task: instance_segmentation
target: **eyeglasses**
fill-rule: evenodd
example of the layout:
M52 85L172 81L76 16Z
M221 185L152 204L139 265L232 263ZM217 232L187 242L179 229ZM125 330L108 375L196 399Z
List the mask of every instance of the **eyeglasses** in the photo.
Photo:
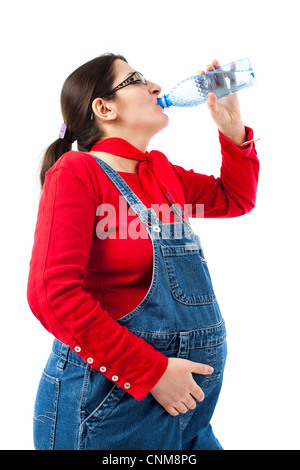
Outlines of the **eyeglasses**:
M101 97L103 97L103 98L112 94L120 89L132 84L137 83L141 83L146 85L147 83L146 79L144 78L142 74L136 71L131 74L131 75L118 85Z

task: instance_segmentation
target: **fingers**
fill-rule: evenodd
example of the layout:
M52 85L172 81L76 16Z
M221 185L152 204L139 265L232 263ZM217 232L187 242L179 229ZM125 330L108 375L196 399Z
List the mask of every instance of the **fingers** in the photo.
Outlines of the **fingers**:
M195 409L197 405L197 404L194 397L191 395L185 399L183 403L188 411L188 409ZM201 391L203 396L203 399L201 399L202 402L204 398L204 394L201 389ZM200 400L196 400L199 401L200 403Z
M214 59L210 65L209 63L206 67L206 71L211 71L215 69L217 69L221 67L219 62L215 59ZM197 75L200 75L205 74L205 71L203 70L201 70L197 72Z
M194 373L204 375L209 375L213 373L214 369L210 366L209 365L195 362L189 361L190 363L191 368L190 369L192 373Z
M178 410L174 407L165 407L165 410L172 416L178 416L179 414Z
M195 387L191 391L190 393L192 397L194 397L195 400L200 403L201 402L204 400L205 396L203 390L195 383Z
M199 403L203 401L205 397L204 393L200 387L199 388L195 382L195 387L189 396L185 397L183 401L177 403L172 406L166 406L165 409L170 415L175 416L186 413L190 410L194 410L197 406L197 402L200 402Z
M183 414L185 414L189 409L186 405L186 404L182 402L182 403L177 404L175 408L176 409L178 413Z
M197 75L201 75L206 73L210 74L210 78L212 82L212 89L217 88L222 89L227 90L227 86L225 80L226 74L222 69L220 64L218 60L214 59L210 64L207 64L206 68L206 72L204 72L204 70L199 71ZM221 92L217 95L221 97ZM210 104L212 105L215 103L211 102Z
M207 65L206 70L211 70L221 68L221 66L218 60L214 59L211 63Z
M212 92L208 94L208 101L207 103L209 107L213 110L213 109L217 103L217 97L215 93Z
M166 411L173 416L177 416L179 414L184 414L191 410L195 409L197 405L196 401L194 400L192 396L189 397L191 398L186 398L184 402L177 403L172 406L165 407ZM204 398L204 393L203 395L203 400Z
M212 62L213 67L216 68L220 68L221 66L219 62L217 61L219 60L214 59Z
M209 63L206 67L206 71L212 71L221 67L219 62L218 61L214 59L210 65ZM203 70L201 70L197 72L197 75L201 75L207 73Z
M214 70L214 68L213 64L208 64L206 67L206 71L210 71Z

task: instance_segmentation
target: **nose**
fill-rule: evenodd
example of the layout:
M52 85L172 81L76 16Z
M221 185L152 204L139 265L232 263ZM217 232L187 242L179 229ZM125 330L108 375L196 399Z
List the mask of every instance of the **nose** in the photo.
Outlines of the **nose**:
M149 91L152 94L157 94L157 95L161 93L161 87L157 84L148 80L147 79L147 83Z

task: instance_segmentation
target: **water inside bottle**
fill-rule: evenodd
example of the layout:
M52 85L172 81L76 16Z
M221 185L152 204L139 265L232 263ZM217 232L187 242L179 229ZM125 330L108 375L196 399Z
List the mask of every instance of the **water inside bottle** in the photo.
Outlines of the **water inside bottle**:
M255 77L252 70L233 70L227 71L223 69L217 69L217 70L206 72L206 74L210 81L211 91L216 94L217 98L221 98L229 94L232 94L245 88L252 86Z

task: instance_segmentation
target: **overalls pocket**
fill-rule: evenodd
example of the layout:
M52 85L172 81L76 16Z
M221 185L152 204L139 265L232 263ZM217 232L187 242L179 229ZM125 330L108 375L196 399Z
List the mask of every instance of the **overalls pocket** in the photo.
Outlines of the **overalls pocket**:
M89 377L86 377L86 382L82 396L81 403L81 414L83 418L80 428L80 448L84 449L89 446L90 439L95 439L95 434L101 429L101 425L108 419L112 412L119 413L116 409L124 396L127 393L117 385L113 383L102 374L88 368Z
M59 394L60 383L59 379L50 376L43 372L40 382L34 410L34 445L36 450L53 450L54 446L55 431L57 416L57 410Z
M215 300L215 296L211 280L206 261L203 257L199 246L195 243L181 245L162 245L161 248L170 286L171 292L174 298L179 302L188 305L203 305L212 304Z

